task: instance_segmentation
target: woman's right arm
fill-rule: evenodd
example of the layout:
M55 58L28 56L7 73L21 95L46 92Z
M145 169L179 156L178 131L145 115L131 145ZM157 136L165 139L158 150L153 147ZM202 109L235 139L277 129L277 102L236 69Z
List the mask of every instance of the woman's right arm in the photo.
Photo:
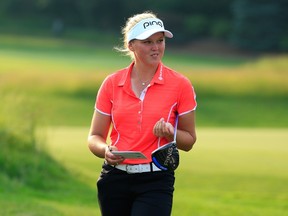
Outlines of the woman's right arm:
M91 126L88 138L88 146L91 152L96 156L100 158L105 158L106 162L111 165L116 165L124 161L124 157L114 155L111 151L118 151L117 147L113 146L109 146L106 142L107 136L110 129L111 121L111 117L107 115L101 114L100 112L96 111L95 111L92 119Z
M91 152L96 156L100 158L105 158L105 153L108 147L107 143L106 142L107 136L110 128L111 120L111 116L102 114L99 112L95 110L94 114L93 115L90 129L88 139L88 146Z

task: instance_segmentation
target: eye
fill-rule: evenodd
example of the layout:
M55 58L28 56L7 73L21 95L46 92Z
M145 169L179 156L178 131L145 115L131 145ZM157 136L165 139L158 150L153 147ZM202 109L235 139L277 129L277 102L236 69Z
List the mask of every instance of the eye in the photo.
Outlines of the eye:
M151 44L152 42L148 40L146 40L142 43L147 44Z

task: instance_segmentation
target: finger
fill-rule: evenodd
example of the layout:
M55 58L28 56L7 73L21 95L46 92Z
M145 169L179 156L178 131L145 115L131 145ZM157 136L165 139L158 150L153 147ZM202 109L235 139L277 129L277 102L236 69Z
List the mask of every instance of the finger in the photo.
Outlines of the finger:
M175 130L172 124L170 123L166 123L166 127L168 135L169 134L174 134L174 130Z
M165 136L170 134L170 128L171 130L170 125L171 125L173 129L173 127L170 123L166 122L163 122L162 129L162 134Z
M116 165L120 164L121 163L126 159L122 157L120 158L122 159L118 159L114 161Z
M113 146L107 146L106 150L105 151L105 160L106 160L108 164L112 165L115 164L115 160L122 160L122 159L121 155L120 157L113 154L112 151L114 150L118 150L117 147Z
M121 163L126 159L120 156L111 156L113 157L108 157L105 159L109 165L117 165Z
M161 130L161 125L164 120L164 118L162 118L156 122L153 128L153 134L156 136L160 136Z
M166 124L163 118L162 118L159 125L159 131L161 135L165 134L166 128Z
M111 161L111 164L115 166L115 165L119 165L121 163L126 159L120 156L122 158L116 159Z

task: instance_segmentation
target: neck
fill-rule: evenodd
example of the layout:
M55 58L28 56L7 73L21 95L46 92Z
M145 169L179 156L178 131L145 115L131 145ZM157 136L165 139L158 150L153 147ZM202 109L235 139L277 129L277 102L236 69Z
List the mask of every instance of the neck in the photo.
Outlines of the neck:
M135 77L140 79L140 81L144 82L148 80L150 81L153 77L157 70L158 66L158 65L147 66L147 65L140 64L135 62L133 69L133 73L137 76Z
M149 84L153 78L154 74L156 73L157 69L158 66L154 67L142 67L138 64L135 63L132 70L131 77L131 81L132 89L137 97L140 97L141 93Z

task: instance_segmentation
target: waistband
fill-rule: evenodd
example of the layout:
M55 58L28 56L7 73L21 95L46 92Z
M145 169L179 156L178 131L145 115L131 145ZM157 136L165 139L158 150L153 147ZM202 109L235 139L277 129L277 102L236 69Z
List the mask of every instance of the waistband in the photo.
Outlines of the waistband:
M129 174L141 173L150 172L162 171L162 170L155 166L154 163L149 163L145 164L138 164L134 165L124 164L116 165L115 168L126 172Z

